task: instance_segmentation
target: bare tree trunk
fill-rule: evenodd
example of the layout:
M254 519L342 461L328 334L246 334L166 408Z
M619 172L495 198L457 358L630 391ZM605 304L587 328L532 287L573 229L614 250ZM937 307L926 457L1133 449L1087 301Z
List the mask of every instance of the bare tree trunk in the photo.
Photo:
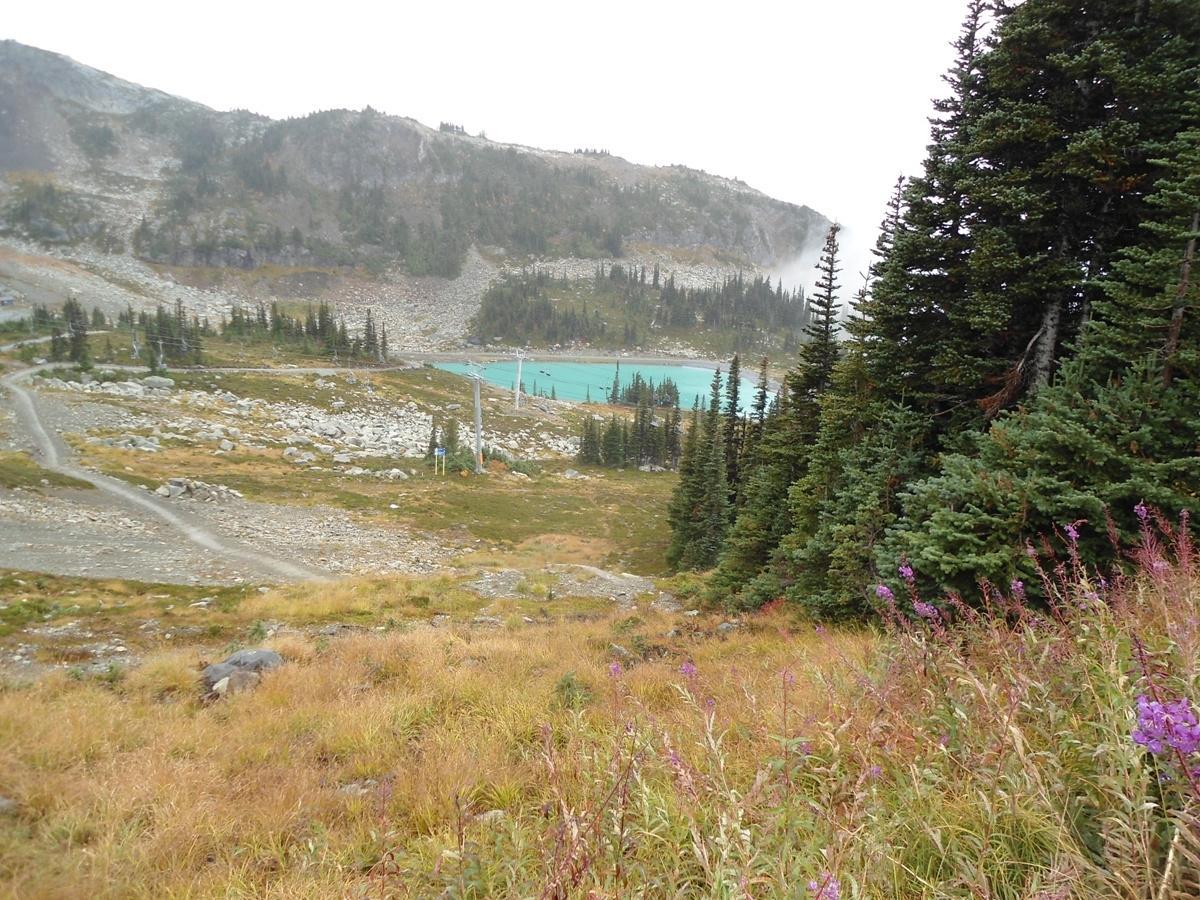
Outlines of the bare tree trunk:
M1163 380L1164 386L1169 386L1173 378L1172 358L1178 350L1181 328L1188 297L1191 287L1191 268L1195 255L1197 241L1195 235L1200 229L1200 209L1196 209L1191 225L1192 237L1189 239L1181 268L1181 274L1164 349L1164 361Z
M1041 336L1038 342L1033 361L1033 368L1031 382L1031 392L1036 393L1048 383L1054 362L1054 355L1061 319L1063 303L1062 297L1058 296L1045 308L1040 330Z

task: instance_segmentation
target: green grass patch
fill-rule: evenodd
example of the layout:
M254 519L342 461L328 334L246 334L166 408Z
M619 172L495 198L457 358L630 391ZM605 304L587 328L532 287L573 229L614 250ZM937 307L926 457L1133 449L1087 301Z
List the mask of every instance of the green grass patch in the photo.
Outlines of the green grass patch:
M47 487L60 487L90 489L94 486L89 482L47 469L38 464L29 454L17 451L0 451L0 487L9 488L41 489Z

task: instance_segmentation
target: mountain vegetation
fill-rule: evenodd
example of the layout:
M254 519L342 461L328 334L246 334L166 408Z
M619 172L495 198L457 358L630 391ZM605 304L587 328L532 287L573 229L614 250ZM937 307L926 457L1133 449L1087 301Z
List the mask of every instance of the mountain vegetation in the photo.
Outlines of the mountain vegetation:
M776 201L740 183L682 167L642 167L601 151L547 152L493 142L446 121L436 129L371 109L323 111L279 122L244 111L223 112L122 81L52 53L0 41L0 107L9 112L0 122L0 169L9 184L0 199L0 230L48 244L91 243L108 252L131 251L143 260L176 265L246 268L275 265L355 266L377 271L398 268L414 275L457 275L471 244L510 255L620 257L631 242L761 265L778 263L800 254L828 223L809 208Z
M721 433L717 383L697 436L687 435L672 515L674 564L682 568L713 569L712 595L733 606L754 607L782 595L820 616L844 617L876 612L910 572L922 586L977 597L979 584L1036 584L1029 547L1057 546L1091 565L1113 560L1117 544L1135 539L1148 508L1183 516L1186 529L1200 510L1200 285L1194 272L1200 214L1200 19L1184 3L1098 1L1080 15L1077 4L1046 0L1010 5L971 1L933 124L924 171L899 183L888 205L867 285L839 335L838 228L829 230L799 356L768 411Z
M491 286L483 296L481 306L470 326L475 340L523 346L571 345L633 350L654 338L679 337L719 352L757 351L783 355L797 349L813 312L802 291L789 291L769 277L736 275L709 286L688 288L677 285L674 275L664 275L657 269L600 263L592 280L557 278L542 270L525 270Z

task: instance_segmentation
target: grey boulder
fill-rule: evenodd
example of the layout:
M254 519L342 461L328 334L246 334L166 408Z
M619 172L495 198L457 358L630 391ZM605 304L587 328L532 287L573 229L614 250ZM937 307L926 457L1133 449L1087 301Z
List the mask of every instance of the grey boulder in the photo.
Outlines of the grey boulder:
M262 649L248 649L235 652L224 661L207 666L202 672L201 679L204 688L210 693L221 695L247 689L256 685L261 672L278 667L283 663L282 657L274 651ZM254 675L253 679L245 679L241 675ZM218 690L223 681L223 687Z
M232 672L219 680L212 687L212 694L218 697L234 694L253 689L261 680L261 676L256 672L239 669L235 668Z

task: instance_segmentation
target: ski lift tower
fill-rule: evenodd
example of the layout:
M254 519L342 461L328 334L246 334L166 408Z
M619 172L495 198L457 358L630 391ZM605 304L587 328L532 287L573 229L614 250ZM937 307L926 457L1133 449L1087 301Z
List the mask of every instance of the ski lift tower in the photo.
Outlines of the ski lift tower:
M471 363L467 375L471 378L473 385L474 413L475 445L475 474L483 474L482 431L481 390L482 375L480 369L476 364Z
M516 371L516 378L514 394L514 399L515 409L519 410L520 406L522 383L522 371L523 363L526 358L525 350L517 350L516 353L517 366Z

